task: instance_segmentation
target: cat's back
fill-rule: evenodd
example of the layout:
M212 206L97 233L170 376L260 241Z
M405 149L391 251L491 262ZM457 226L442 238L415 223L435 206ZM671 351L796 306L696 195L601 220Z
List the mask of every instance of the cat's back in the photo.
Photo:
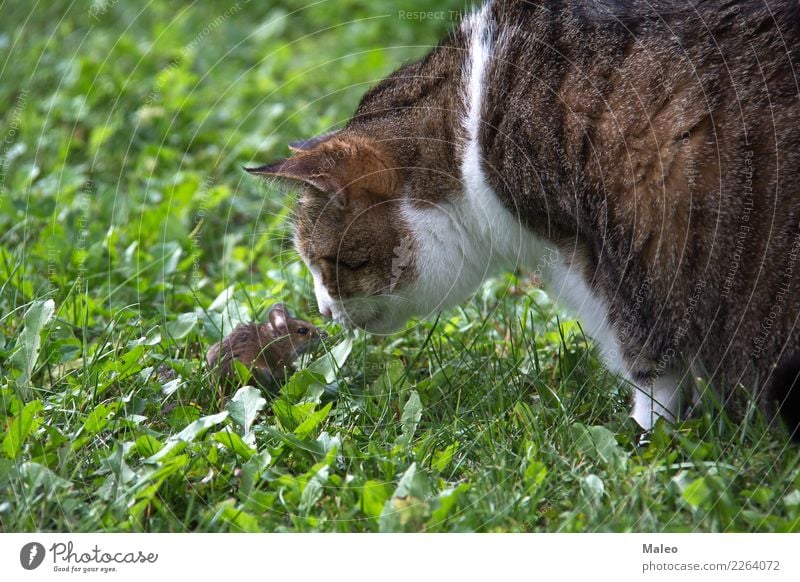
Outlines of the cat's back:
M626 192L634 186L647 192L651 181L654 192L670 188L670 169L683 176L689 158L704 166L700 190L715 192L729 171L735 171L749 151L761 165L759 183L766 192L777 178L768 169L797 162L794 156L800 144L800 3L795 0L736 1L706 0L693 4L672 0L569 0L558 3L503 0L492 3L486 15L493 38L493 55L487 65L480 141L499 177L507 168L502 152L516 143L525 143L537 164L544 189L556 193L575 184L598 185L611 192ZM633 160L620 168L620 160ZM493 180L502 193L501 180Z
M486 15L495 31L501 50L513 51L512 60L526 56L525 48L539 48L536 53L527 53L530 63L546 55L552 59L562 57L576 65L585 61L579 57L591 54L596 59L609 59L643 50L660 57L670 54L679 61L694 60L696 68L703 65L697 58L708 57L709 52L718 52L722 60L729 59L733 69L746 56L734 48L749 46L749 57L757 56L770 62L781 53L796 58L800 53L800 3L795 0L702 0L692 3L681 0L567 0L563 2L533 2L525 0L500 0L491 3ZM663 61L661 66L671 66L671 62Z
M702 349L704 362L721 362L721 353L750 353L766 321L770 331L755 349L758 371L763 378L781 347L800 350L800 335L793 324L800 309L800 269L796 268L800 211L800 81L800 3L794 0L739 1L709 0L692 3L668 0L567 0L563 2L495 1L486 14L494 51L486 66L480 138L489 182L501 200L535 230L546 232L554 226L585 241L595 282L612 303L638 304L634 295L645 275L652 281L642 313L659 314L648 323L642 318L638 344L651 343L655 360L676 335L690 354ZM681 332L687 304L692 306L691 331ZM732 378L740 378L742 362L727 364Z

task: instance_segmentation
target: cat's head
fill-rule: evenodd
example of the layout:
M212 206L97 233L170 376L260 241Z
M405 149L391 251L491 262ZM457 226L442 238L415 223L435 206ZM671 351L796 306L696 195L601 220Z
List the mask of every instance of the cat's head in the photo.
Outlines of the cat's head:
M390 145L370 136L344 131L291 145L293 156L276 163L247 170L253 174L291 182L300 193L295 209L295 245L313 275L316 296L320 312L349 328L360 328L375 333L387 333L401 327L412 316L427 316L463 298L452 293L459 265L448 266L446 260L436 256L436 219L443 214L431 205L414 199L404 181L404 170L398 163ZM458 237L450 236L450 243L458 247Z

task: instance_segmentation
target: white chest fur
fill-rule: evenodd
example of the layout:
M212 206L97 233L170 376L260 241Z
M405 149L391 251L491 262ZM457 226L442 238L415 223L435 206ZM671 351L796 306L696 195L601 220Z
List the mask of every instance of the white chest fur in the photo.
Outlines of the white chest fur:
M462 173L466 194L462 204L475 221L483 225L481 240L495 250L509 263L525 265L547 282L551 292L579 315L587 333L602 345L605 357L614 372L627 374L615 334L608 320L608 308L591 290L580 273L569 267L556 246L524 228L518 218L506 209L488 183L483 168L479 139L484 81L483 76L492 53L495 32L491 30L486 7L465 23L469 27L471 43L467 67L468 77L467 107L468 115L464 122L469 139L462 164Z
M426 309L444 308L461 300L470 293L487 277L505 268L523 265L535 271L546 283L555 300L562 302L576 313L586 333L600 345L602 356L611 370L630 380L630 375L615 332L608 318L608 306L588 285L583 274L570 266L554 244L538 237L527 229L502 203L487 181L483 168L479 138L485 69L491 57L497 35L489 21L488 10L484 8L464 22L471 44L465 68L466 85L464 92L466 117L463 122L468 139L461 166L465 195L445 204L428 208L406 205L404 214L417 239L419 280L407 294ZM679 407L677 382L666 374L653 385L636 389L632 416L644 429L650 429L657 418L664 416L674 421Z

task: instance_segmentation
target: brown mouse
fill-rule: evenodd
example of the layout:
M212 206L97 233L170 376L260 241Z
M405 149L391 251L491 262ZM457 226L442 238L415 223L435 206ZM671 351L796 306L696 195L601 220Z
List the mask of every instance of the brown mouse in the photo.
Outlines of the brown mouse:
M236 373L232 363L235 358L249 369L255 383L264 388L274 389L288 367L310 347L327 337L327 333L319 330L312 324L306 321L293 318L284 305L279 303L270 308L267 322L259 324L253 323L239 325L221 341L211 346L207 354L207 362L209 367L218 378L220 390L237 385Z

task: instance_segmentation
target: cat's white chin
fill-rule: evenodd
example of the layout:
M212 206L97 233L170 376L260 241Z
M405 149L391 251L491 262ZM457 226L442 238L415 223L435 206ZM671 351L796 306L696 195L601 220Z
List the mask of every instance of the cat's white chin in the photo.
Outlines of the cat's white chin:
M361 330L374 335L388 335L403 330L409 320L414 314L408 311L399 309L388 301L382 301L378 298L371 298L365 301L357 300L352 304L333 303L332 308L332 317L334 321L346 329Z
M378 314L377 316L358 322L350 321L351 329L358 329L374 335L388 335L403 330L407 321L406 319L401 320L394 318L385 316L386 314Z

